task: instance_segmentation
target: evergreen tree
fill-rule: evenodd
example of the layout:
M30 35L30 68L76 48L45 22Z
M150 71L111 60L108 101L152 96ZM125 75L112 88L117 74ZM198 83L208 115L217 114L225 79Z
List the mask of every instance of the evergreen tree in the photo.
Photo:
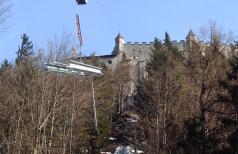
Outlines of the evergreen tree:
M0 71L3 71L11 67L11 66L10 62L6 59L4 59L1 65Z
M150 60L146 66L146 70L149 74L148 78L147 78L140 82L137 88L137 92L135 104L137 114L140 116L142 123L139 124L139 128L144 125L144 127L139 134L147 134L145 139L147 143L148 141L146 148L143 150L149 153L159 153L171 149L175 148L174 144L172 145L171 143L175 143L177 138L180 131L176 123L176 119L174 114L171 110L175 109L178 103L181 98L179 94L181 90L181 86L180 84L182 79L179 72L179 63L176 52L178 52L170 40L170 37L166 31L164 42L162 42L156 38L154 42L154 48L151 55Z
M203 127L203 123L200 118L195 116L195 117L192 118L185 121L183 126L185 130L186 135L183 134L179 143L180 146L183 147L185 153L195 153L193 154L200 153L212 153L218 144L218 138L215 133L207 133Z
M169 33L165 32L165 36L164 43L162 43L159 39L155 38L154 44L154 48L152 51L151 60L147 63L146 70L149 74L151 73L153 74L154 72L161 71L165 68L164 65L167 68L171 67L172 68L174 67L175 61L175 60L179 60L179 58L182 58L176 46L174 46L170 39Z
M231 147L231 149L230 149L233 153L238 152L238 143L237 145L238 139L238 117L237 119L238 111L238 57L237 55L233 55L233 56L229 61L230 69L227 73L227 76L225 80L221 81L220 82L220 86L222 89L220 94L218 98L218 101L225 105L230 109L228 112L229 114L225 116L222 116L222 122L225 129L228 133L232 130L230 135L227 139L227 140ZM237 46L238 42L237 41L235 46Z
M163 45L161 41L157 38L155 38L154 45L153 44L154 48L152 51L151 58L149 62L148 62L146 66L146 71L150 74L154 72L152 71L156 71L158 70L158 66L160 66L160 65L162 61L162 60L166 60L166 55L164 54L160 54L163 52L161 52L163 48Z
M169 32L165 32L165 37L164 42L165 46L169 48L169 49L173 49L173 42L172 44L171 39L168 33Z
M28 34L23 34L21 37L22 41L21 45L16 53L17 53L16 63L17 63L26 58L32 55L33 55L33 45L32 41L30 41L28 36L26 35Z
M121 63L127 63L128 61L126 54L123 52L121 60Z

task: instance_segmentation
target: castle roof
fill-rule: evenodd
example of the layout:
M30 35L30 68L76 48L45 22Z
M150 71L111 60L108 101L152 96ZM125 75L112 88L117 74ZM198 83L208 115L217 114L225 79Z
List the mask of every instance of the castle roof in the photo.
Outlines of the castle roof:
M196 37L195 33L190 29L189 33L188 33L187 37Z
M123 39L125 38L121 35L120 31L116 37L117 38L123 38Z

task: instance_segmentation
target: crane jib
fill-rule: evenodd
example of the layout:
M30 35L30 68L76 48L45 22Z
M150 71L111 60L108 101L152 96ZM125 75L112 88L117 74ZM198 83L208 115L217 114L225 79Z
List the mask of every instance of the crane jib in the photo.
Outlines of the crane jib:
M76 1L78 5L82 5L87 4L87 1L89 0L76 0Z

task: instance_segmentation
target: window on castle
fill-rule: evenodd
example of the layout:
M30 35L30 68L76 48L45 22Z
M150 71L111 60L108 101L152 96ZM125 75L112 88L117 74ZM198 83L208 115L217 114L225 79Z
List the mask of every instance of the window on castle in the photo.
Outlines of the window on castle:
M109 59L108 64L112 64L112 61L110 60Z

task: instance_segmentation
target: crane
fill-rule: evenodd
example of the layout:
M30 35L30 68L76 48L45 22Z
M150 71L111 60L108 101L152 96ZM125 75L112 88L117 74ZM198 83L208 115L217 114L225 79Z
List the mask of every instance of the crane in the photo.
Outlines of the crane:
M76 19L77 31L77 35L79 40L80 46L80 59L81 57L81 53L83 42L82 33L81 32L80 19L78 14L76 14ZM86 5L88 2L88 0L76 0L77 4L80 5ZM76 53L73 53L73 55L76 55Z
M92 85L93 99L93 103L94 115L95 125L95 129L96 131L98 136L99 136L99 132L97 119L96 106L95 98L94 93L94 87L93 76L92 79ZM77 33L79 40L80 44L80 48L82 48L82 43L83 43L81 30L80 23L80 19L78 14L76 14L76 21L77 29ZM89 0L76 0L77 4L80 5L86 5L88 1ZM95 70L93 71L98 71L97 74L98 72L101 76L103 74L99 71L101 71L101 68L96 68L97 67L87 65L87 66L88 67L93 67L100 70ZM75 64L73 65L77 66L78 64L82 65L86 65L87 64L85 64L74 62ZM80 49L80 60L81 58L81 50L83 49ZM72 60L71 62L73 62ZM85 68L87 69L88 69L88 68ZM95 75L95 72L94 73Z

